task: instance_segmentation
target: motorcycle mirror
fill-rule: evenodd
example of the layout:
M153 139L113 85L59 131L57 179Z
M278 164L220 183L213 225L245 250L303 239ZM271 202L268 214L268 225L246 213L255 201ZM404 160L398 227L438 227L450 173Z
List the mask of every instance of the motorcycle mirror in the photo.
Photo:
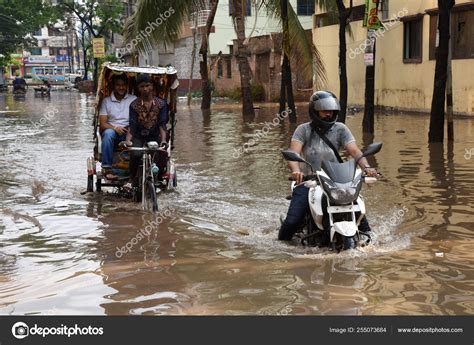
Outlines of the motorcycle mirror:
M304 160L299 154L291 150L283 150L282 153L284 157L287 161L296 161L309 164L309 163Z
M377 153L381 150L383 143L381 142L376 142L378 143L373 143L367 146L366 150L363 153L357 160L357 163L361 158L376 154Z
M282 153L284 157L287 161L295 161L305 163L309 165L310 166L312 171L313 171L313 169L312 165L300 156L301 155L291 150L283 150Z

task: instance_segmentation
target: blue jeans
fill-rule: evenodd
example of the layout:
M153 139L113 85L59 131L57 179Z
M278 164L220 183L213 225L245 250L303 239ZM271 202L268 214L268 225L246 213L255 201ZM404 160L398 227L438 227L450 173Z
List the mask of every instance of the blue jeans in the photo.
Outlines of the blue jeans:
M303 224L306 215L310 212L308 199L309 189L303 185L301 185L293 189L292 197L291 201L286 218L280 229L278 237L279 240L290 241L293 236L296 232Z
M116 142L125 141L126 135L118 135L114 129L107 128L103 131L102 136L102 167L112 167L113 159L113 152Z
M301 228L305 220L305 216L310 213L309 203L308 199L309 189L303 185L301 185L293 189L292 199L288 211L287 216L279 231L278 238L279 240L290 241L297 230ZM360 231L367 232L372 231L366 217L363 217L358 227Z

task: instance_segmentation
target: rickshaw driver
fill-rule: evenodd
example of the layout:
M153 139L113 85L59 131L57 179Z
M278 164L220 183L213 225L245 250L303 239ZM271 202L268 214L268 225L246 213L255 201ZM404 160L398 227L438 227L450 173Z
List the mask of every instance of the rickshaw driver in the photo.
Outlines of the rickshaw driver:
M137 97L127 93L128 85L128 80L126 74L120 74L112 76L113 92L109 97L104 98L99 112L100 128L102 139L102 170L103 176L108 179L115 179L116 177L112 172L113 155L114 147L118 142L125 140L126 135L129 124L129 113L130 105Z
M167 149L167 134L166 125L168 121L168 110L166 101L155 96L155 92L152 79L147 75L141 75L137 78L136 85L140 96L130 104L130 128L126 138L127 144L136 147L143 147L147 142L152 141L161 142L160 146ZM136 185L136 177L142 154L141 152L131 151L130 160L130 181L123 188L131 189L132 185Z

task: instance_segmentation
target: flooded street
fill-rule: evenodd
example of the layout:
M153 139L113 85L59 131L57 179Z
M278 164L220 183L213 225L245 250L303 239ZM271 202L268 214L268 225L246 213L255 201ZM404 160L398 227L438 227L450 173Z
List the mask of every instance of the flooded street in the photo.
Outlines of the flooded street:
M160 214L145 213L139 204L104 193L85 193L87 179L86 160L93 150L92 125L95 97L55 90L50 99L35 97L30 91L25 100L14 100L11 94L0 94L0 125L4 133L0 138L0 314L196 315L474 315L474 119L455 118L455 141L453 145L427 145L429 115L381 114L377 115L374 141L384 141L382 152L368 160L382 172L384 178L363 190L374 235L373 244L355 251L336 254L323 249L303 247L296 242L289 245L276 240L281 214L286 213L289 202L285 198L290 192L289 173L280 151L288 146L295 126L287 124L272 126L278 109L273 105L262 105L254 119L243 120L238 104L222 103L214 105L212 114L203 115L197 102L190 109L183 103L179 104L174 156L177 164L178 191L159 195ZM362 138L362 112L346 121L361 147L370 143L372 138ZM153 220L161 223L149 236L136 240L128 253L119 251ZM307 122L307 105L299 104L299 122ZM265 127L269 128L267 135L256 138L254 134Z

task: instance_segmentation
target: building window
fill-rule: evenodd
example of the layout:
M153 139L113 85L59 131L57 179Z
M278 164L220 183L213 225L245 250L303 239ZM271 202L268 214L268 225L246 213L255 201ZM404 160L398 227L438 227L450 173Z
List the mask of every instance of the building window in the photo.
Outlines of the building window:
M217 76L218 78L222 78L223 76L223 68L222 59L219 58L217 65Z
M333 12L328 12L319 14L314 16L313 28L316 28L334 25L339 25L339 20L338 16L337 11ZM363 20L365 13L365 5L361 5L357 6L353 6L349 21L351 22Z
M315 1L313 0L297 0L297 15L300 16L312 16L315 12Z
M226 60L227 70L227 77L228 79L232 79L232 58L230 57Z
M379 0L382 2L380 2L381 20L388 20L389 18L389 0Z
M404 34L403 57L403 63L421 63L422 59L422 17L418 19L404 21Z
M251 16L251 6L252 8L251 0L246 0L246 7L245 16ZM233 12L233 0L229 0L229 16L232 16Z
M30 48L30 51L31 55L42 55L42 49L40 48Z
M42 36L42 32L41 28L37 30L33 33L33 36Z

